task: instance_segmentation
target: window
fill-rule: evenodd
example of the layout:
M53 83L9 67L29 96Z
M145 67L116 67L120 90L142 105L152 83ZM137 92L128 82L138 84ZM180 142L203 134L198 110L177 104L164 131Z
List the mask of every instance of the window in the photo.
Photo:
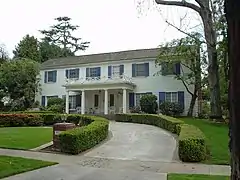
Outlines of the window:
M169 75L180 74L180 63L172 63L166 62L162 64L162 75Z
M52 82L56 82L57 71L46 71L45 74L45 80L44 78L45 83Z
M90 78L95 77L99 77L100 79L101 73L101 68L99 67L95 67L93 68L87 68L86 70L86 74L87 80L90 76Z
M94 95L94 107L98 107L99 105L99 95L95 94L97 95Z
M120 66L112 66L112 76L115 77L119 77L120 73Z
M114 94L110 94L110 107L114 106Z
M70 95L69 98L69 109L76 109L76 95Z
M167 102L171 102L178 103L178 93L176 92L166 92L165 97L165 101Z
M145 76L145 65L143 64L136 64L136 76Z
M132 77L137 77L142 76L140 77L145 76L145 77L149 76L149 63L143 63L139 64L132 64Z
M72 69L66 70L66 77L70 79L78 79L79 77L79 69L78 68L76 69Z

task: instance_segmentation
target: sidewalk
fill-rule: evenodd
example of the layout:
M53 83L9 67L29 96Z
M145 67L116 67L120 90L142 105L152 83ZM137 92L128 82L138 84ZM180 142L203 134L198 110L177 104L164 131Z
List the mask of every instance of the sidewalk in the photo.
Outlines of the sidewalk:
M39 152L29 151L15 150L5 149L0 149L0 155L4 155L11 156L28 158L41 160L48 161L57 162L62 165L77 165L83 167L102 168L106 169L125 170L129 169L139 171L151 172L160 173L170 173L193 174L199 174L222 175L226 175L226 176L230 175L230 166L218 165L211 165L187 163L176 162L168 163L170 162L147 161L123 160L102 158L90 157L83 155L78 155L72 156L74 155L56 154Z

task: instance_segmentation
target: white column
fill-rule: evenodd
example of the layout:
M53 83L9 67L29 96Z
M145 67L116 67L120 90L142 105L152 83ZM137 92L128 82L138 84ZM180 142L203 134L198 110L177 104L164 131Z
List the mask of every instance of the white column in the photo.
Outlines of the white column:
M86 91L82 90L81 99L81 114L85 114L85 92Z
M123 113L126 114L127 110L127 101L126 103L127 99L127 90L125 89L123 89Z
M108 90L107 89L103 90L105 91L104 106L104 114L108 114Z
M65 104L65 110L68 115L69 113L69 91L67 89L66 94L66 104L65 102L66 106Z

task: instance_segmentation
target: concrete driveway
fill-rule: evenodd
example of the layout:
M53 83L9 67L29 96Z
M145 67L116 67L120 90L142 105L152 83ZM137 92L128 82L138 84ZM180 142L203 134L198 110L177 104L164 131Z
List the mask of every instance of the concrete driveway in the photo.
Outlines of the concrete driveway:
M153 126L140 124L126 123L110 122L110 130L113 136L110 140L89 152L87 152L84 156L105 158L125 160L153 161L170 162L175 159L176 143L177 145L175 138L169 133L162 129Z

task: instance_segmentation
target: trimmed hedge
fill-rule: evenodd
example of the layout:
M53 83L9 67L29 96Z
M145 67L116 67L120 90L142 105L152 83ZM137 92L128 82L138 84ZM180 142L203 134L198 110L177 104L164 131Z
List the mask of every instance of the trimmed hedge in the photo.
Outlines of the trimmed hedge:
M206 140L204 135L201 130L196 127L192 125L190 125L184 124L184 122L178 119L164 115L141 114L116 114L115 119L116 121L121 122L128 122L145 124L152 125L165 129L169 131L178 135L179 135L179 145L178 149L179 157L183 162L198 162L202 161L206 159L207 153L206 148L207 150Z
M200 129L195 126L186 124L184 124L180 126L179 143L179 156L182 161L187 162L199 162L206 159L207 149L207 147L204 134L203 133Z
M59 134L60 146L60 150L65 153L73 154L77 154L93 147L105 139L108 135L109 121L104 118L92 116L84 116L85 121L88 121L90 124L63 132Z
M42 126L43 124L43 120L39 115L35 114L36 115L26 114L0 114L0 126L3 127L13 127L30 126Z

